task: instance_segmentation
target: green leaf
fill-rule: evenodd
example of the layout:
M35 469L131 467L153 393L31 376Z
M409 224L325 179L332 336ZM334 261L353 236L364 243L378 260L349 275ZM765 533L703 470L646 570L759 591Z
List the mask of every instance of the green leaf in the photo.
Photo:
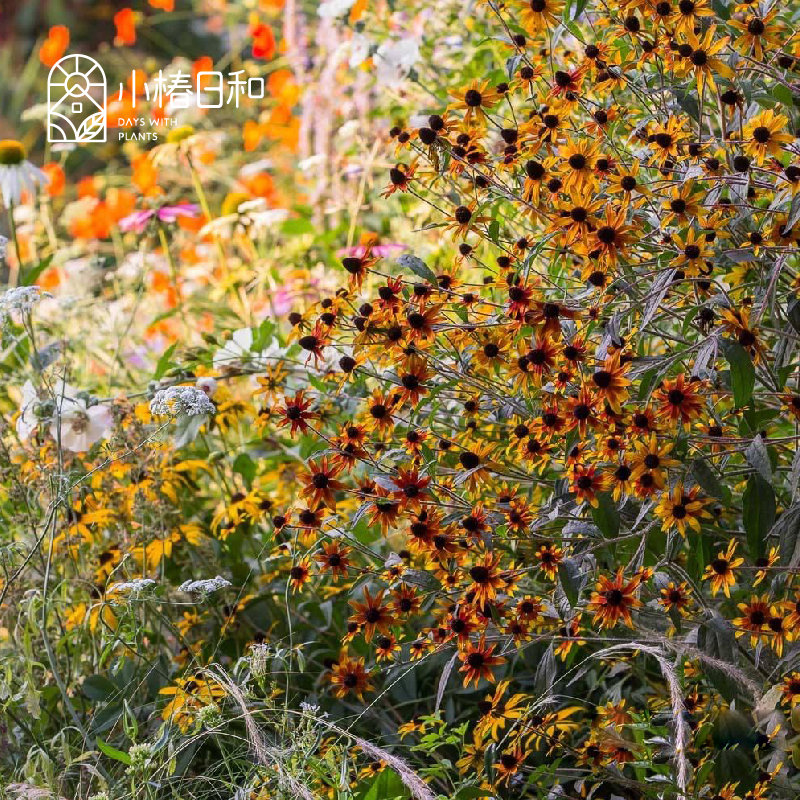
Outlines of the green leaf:
M490 224L488 228L489 237L494 244L499 244L500 225L498 220L493 220Z
M543 695L554 685L557 675L557 667L552 643L550 644L539 660L534 679L534 685L538 695Z
M717 614L703 622L698 629L697 640L698 648L708 655L717 660L735 664L735 635L734 630L730 622ZM714 686L727 701L732 701L736 695L736 684L725 671L706 663L702 666L705 673L709 678Z
M772 86L771 91L774 98L784 105L789 107L791 109L793 105L793 100L791 91L785 85L776 82Z
M708 494L726 502L730 502L730 493L729 489L721 484L714 472L704 459L698 457L692 462L691 469L693 476L702 489Z
M720 750L715 755L714 769L716 780L718 785L733 783L739 791L743 791L753 786L755 774L753 757L742 746Z
M89 732L91 736L95 737L99 734L114 727L118 722L123 713L123 706L115 703L106 705L98 710L92 717Z
M757 731L748 715L736 709L721 709L713 727L712 735L714 743L717 748L715 774L719 783L737 782L744 797L745 792L741 790L752 787L755 777L755 761L753 755L753 749L757 742L756 735Z
M786 231L791 231L800 218L800 195L795 195L792 201L785 226Z
M92 700L99 701L107 700L118 692L118 687L107 678L101 675L96 674L86 678L82 684L83 693Z
M712 7L717 17L727 21L730 19L730 9L727 3L723 2L723 0L712 0Z
M593 520L602 533L605 538L613 538L618 535L620 526L620 517L617 509L610 494L604 493L598 496L598 506L592 508L591 513Z
M423 260L411 254L403 254L396 259L398 265L405 269L409 269L420 277L426 280L434 286L439 285L436 276Z
M163 377L167 370L172 367L171 358L177 347L179 341L176 341L165 350L158 360L153 379L158 380Z
M688 549L687 566L690 574L694 579L699 581L705 569L711 558L708 540L706 536L701 533L690 531L688 535Z
M575 0L575 1L571 10L571 19L576 20L580 17L586 7L588 3L588 0Z
M747 535L748 549L750 556L754 560L763 556L766 551L766 543L768 535L775 522L776 512L776 501L774 492L771 486L760 474L754 473L749 477L743 496L743 523Z
M800 332L800 300L795 300L789 308L787 314L789 322L796 331Z
M487 790L476 787L463 787L454 795L453 800L473 800L473 798L481 798L492 797L493 793Z
M302 218L296 218L287 220L282 224L281 229L282 233L290 236L307 234L315 232L315 228L309 220Z
M253 339L253 342L250 348L250 352L259 353L264 350L269 340L271 339L274 328L274 323L268 319L264 319L257 329Z
M514 76L518 67L522 57L521 54L516 54L506 60L506 72L509 80L511 80Z
M755 368L749 355L739 343L728 341L725 345L725 355L730 365L731 386L734 396L735 407L740 408L748 403L751 399L755 383Z
M800 503L795 503L781 514L770 532L771 536L777 536L779 543L780 560L783 565L789 567L796 567L800 562Z
M241 475L250 487L256 475L257 468L255 463L251 457L246 453L240 453L233 462L233 471Z
M571 606L574 608L577 604L581 587L580 573L576 563L572 558L566 558L558 564L558 573L562 588Z
M751 443L745 452L745 458L749 465L769 483L772 479L772 466L767 448L762 435L756 435Z
M699 105L697 100L693 93L691 93L685 89L676 87L672 87L672 91L679 105L684 112L695 120L699 120Z
M358 791L359 787L356 787L356 798L359 800L397 800L401 798L408 798L409 794L399 776L394 772L387 768L376 776L374 780L363 788L361 792Z
M51 255L39 262L39 264L24 272L20 280L20 286L32 286L38 278L50 265L53 259L53 255Z
M129 766L132 760L128 754L110 745L99 738L97 738L96 743L99 750L112 759L119 761Z

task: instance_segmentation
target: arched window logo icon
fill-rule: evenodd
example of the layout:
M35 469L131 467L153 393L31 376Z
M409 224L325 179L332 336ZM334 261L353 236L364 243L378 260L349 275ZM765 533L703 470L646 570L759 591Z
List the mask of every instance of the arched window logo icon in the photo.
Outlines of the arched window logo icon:
M52 68L48 77L48 142L53 143L72 143L105 142L107 137L106 110L107 94L105 74L99 63L91 57L78 54L63 57Z

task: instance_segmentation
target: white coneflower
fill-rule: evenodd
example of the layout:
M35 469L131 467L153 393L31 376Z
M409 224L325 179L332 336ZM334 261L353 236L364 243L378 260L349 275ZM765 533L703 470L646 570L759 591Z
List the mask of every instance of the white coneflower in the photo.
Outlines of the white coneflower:
M5 207L15 206L20 204L24 191L34 195L38 186L49 182L46 174L26 159L26 150L20 142L15 140L0 140L0 192Z
M152 414L159 416L179 417L184 416L201 416L215 413L216 408L204 391L194 386L174 386L166 389L159 390L150 402L150 410Z

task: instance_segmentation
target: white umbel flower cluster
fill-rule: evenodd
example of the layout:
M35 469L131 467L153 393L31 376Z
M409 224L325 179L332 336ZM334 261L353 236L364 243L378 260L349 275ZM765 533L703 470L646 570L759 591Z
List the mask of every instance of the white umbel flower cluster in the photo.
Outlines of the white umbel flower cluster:
M231 586L231 582L218 575L211 579L187 580L179 587L180 591L192 594L209 594L218 590Z
M208 415L215 413L215 406L203 390L194 386L176 386L158 391L150 402L150 410L153 415L174 417Z
M38 286L20 286L8 290L0 296L0 323L13 314L20 314L25 315L30 313L33 308L39 301L45 297L53 297L49 293L41 291ZM0 243L0 252L4 245Z
M325 719L329 716L328 712L320 712L320 706L315 704L310 704L305 701L301 701L300 705L301 711L305 714L318 719Z
M130 581L112 584L108 589L106 594L126 594L137 595L147 590L156 585L156 581L152 579L142 578L137 578Z

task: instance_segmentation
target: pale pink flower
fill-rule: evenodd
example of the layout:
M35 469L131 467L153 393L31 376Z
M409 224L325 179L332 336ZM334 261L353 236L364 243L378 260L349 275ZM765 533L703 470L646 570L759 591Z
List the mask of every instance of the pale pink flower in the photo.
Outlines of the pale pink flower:
M388 257L407 249L405 245L398 243L388 243L373 245L371 251L374 256L383 258ZM360 258L364 256L366 252L366 247L362 245L340 248L337 252L338 257L343 257L347 256Z
M152 209L136 211L120 220L119 227L123 232L134 231L140 234L152 219L156 218L160 221L167 224L175 222L178 217L194 217L198 215L199 207L195 204L182 204L173 206L163 206L157 209Z

